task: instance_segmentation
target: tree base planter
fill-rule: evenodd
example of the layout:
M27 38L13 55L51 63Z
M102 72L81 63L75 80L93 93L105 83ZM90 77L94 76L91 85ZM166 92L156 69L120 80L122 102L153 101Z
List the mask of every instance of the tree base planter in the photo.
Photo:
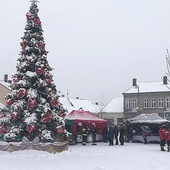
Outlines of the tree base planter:
M66 142L61 142L45 143L41 143L40 144L39 139L37 136L33 141L29 141L25 136L22 140L22 142L0 142L0 151L6 151L11 152L15 151L28 150L33 150L46 151L50 153L62 152L63 151L68 150L68 144L67 140Z

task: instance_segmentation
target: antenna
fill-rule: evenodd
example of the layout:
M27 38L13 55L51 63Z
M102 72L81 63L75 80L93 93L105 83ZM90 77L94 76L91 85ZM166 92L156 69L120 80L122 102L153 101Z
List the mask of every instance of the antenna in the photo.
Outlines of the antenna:
M69 95L70 94L68 88L67 90L67 94L66 92L67 98L70 98L68 97Z
M170 58L168 49L167 50L166 61L167 69L167 73L168 71L167 75L170 76Z
M100 103L101 106L105 105L104 104L104 100L103 91L102 93Z

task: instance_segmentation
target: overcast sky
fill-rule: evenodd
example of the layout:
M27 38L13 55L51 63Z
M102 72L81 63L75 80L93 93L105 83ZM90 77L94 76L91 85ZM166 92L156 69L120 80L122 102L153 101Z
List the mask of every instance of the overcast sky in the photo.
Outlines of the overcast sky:
M68 89L70 98L79 97L83 99L85 98L93 102L101 102L106 103L114 97L120 97L122 93L132 86L132 79L135 77L140 82L161 81L161 77L165 75L167 71L166 66L166 49L170 49L170 0L47 0L40 0L38 6L39 10L39 14L44 32L44 37L46 45L46 50L49 51L48 58L49 63L54 69L53 74L53 78L57 88L61 93L66 95ZM16 65L21 49L20 44L26 23L26 19L25 15L28 11L30 6L29 0L3 0L0 6L1 15L0 20L0 50L1 48L0 56L1 60L0 65L0 79L3 79L4 74L8 74L10 79L16 72Z

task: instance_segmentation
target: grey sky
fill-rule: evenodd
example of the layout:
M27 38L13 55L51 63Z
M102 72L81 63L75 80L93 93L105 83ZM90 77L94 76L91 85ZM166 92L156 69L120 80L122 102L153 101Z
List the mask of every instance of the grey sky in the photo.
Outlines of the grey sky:
M69 90L69 97L74 98L76 97L85 98L89 100L107 103L111 98L120 96L126 90L132 86L132 80L135 76L140 82L153 81L160 81L167 71L165 57L167 48L170 48L170 0L47 0L40 0L38 6L39 10L39 16L42 22L42 27L44 31L44 37L46 45L46 50L49 51L48 58L49 64L54 68L53 77L58 90L64 95ZM30 4L28 0L6 0L1 2L0 11L1 11L0 24L1 22L0 33L1 60L0 65L0 79L3 79L4 74L9 74L9 78L16 73L16 64L21 50L20 43L26 23L26 19L25 15L29 8Z

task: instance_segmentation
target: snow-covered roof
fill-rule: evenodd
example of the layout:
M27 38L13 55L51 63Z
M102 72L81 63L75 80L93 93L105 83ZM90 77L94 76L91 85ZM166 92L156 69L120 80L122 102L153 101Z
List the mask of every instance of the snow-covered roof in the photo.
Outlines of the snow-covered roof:
M161 81L159 82L143 82L137 83L137 86L134 86L130 88L124 92L125 94L128 93L139 93L137 92L141 93L154 92L165 92L170 91L170 89L167 87L170 87L170 85L166 84L162 84L164 83Z
M102 122L106 122L108 121L99 118L91 113L92 112L86 111L81 111L73 110L68 114L67 114L65 118L67 119L76 120L81 120L96 121Z
M10 85L12 84L2 81L4 80L0 80L0 84L1 84L8 89L11 90Z
M155 123L159 124L167 122L170 122L170 121L167 120L162 118L163 117L158 116L158 115L154 113L152 114L142 114L133 118L126 120L129 121L131 123Z
M119 113L123 113L123 96L121 97L113 98L110 102L101 109L101 112L108 112Z
M85 99L73 99L62 97L60 97L59 100L63 106L65 110L66 108L69 114L72 110L76 110L83 109L85 111L89 111L93 113L98 113L100 111L101 107L98 105L94 104L91 102Z

